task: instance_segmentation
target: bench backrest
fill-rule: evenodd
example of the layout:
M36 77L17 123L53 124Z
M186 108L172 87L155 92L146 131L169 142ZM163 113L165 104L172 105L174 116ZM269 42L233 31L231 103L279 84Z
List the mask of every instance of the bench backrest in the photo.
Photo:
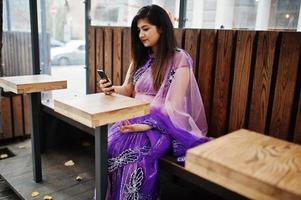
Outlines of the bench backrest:
M208 121L210 135L216 137L241 128L245 128L301 144L301 100L300 96L301 80L301 33L292 32L250 31L228 30L176 29L175 34L179 46L189 52L194 61L194 70L204 102ZM96 74L96 68L103 68L114 84L121 84L125 76L130 60L130 51L131 47L130 36L130 28L97 27L91 26L89 30L89 81L88 86L90 94L100 91L97 87L98 78Z

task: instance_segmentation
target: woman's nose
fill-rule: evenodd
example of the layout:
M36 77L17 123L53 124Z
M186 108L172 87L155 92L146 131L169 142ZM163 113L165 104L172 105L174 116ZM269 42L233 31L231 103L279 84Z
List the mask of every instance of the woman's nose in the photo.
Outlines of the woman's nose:
M144 34L141 30L139 33L139 38L141 38L145 35Z

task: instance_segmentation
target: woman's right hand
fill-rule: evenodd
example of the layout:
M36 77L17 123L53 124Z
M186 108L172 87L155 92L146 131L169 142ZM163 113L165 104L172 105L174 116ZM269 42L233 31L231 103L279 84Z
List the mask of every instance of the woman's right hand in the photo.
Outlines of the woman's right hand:
M111 81L106 82L108 81L104 79L101 79L99 82L99 86L101 90L102 91L107 95L109 95L113 93L114 91L114 87L111 82Z

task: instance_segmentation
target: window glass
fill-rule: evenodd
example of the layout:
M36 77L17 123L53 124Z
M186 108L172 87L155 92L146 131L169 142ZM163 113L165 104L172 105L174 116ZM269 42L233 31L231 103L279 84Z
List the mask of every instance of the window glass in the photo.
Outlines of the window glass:
M155 4L159 5L166 9L170 15L174 22L174 26L176 27L178 26L179 6L179 0L101 0L103 1L95 0L91 0L91 21L92 25L105 26L130 26L132 20L135 14L137 13L138 9L146 5Z
M297 30L300 31L301 27L300 6L301 0L187 0L186 13L186 19L185 28L213 28L218 29L222 28L229 29L245 29L258 30L281 29Z
M26 32L30 32L30 19L29 2L25 0L3 0L3 31L8 31L6 30L13 31Z
M257 10L257 1L251 0L236 0L235 3L234 7L233 26L234 29L255 29Z
M43 92L42 101L45 105L53 106L53 98L67 98L71 99L75 97L81 96L86 94L86 77L85 54L86 54L85 47L85 5L82 0L40 0L38 3L39 30L41 71L44 73L50 74L56 77L66 79L67 81L67 89L50 91L51 92Z
M300 13L300 0L272 0L271 5L270 17L269 26L270 29L297 29L298 21Z
M2 42L2 53L0 69L1 76L31 75L33 70L32 69L32 59L31 42L30 21L29 0L3 0L3 24L2 31L3 29Z

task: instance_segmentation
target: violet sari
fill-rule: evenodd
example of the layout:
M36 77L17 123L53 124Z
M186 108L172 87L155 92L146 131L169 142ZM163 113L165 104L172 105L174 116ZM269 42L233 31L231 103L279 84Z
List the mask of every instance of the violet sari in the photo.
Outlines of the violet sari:
M209 141L206 137L207 129L207 124L202 99L192 69L192 61L190 56L182 49L177 49L174 55L169 61L167 65L165 78L159 90L155 91L152 86L151 69L153 58L150 57L148 61L140 68L136 72L133 79L135 87L135 98L150 102L151 108L150 114L129 120L132 124L141 123L150 125L153 128L145 132L127 133L119 133L119 127L122 122L115 123L109 130L108 141L108 182L107 199L118 200L124 200L157 199L158 191L157 177L158 167L158 159L171 150L174 156L178 157L178 161L184 161L185 152L189 148Z

